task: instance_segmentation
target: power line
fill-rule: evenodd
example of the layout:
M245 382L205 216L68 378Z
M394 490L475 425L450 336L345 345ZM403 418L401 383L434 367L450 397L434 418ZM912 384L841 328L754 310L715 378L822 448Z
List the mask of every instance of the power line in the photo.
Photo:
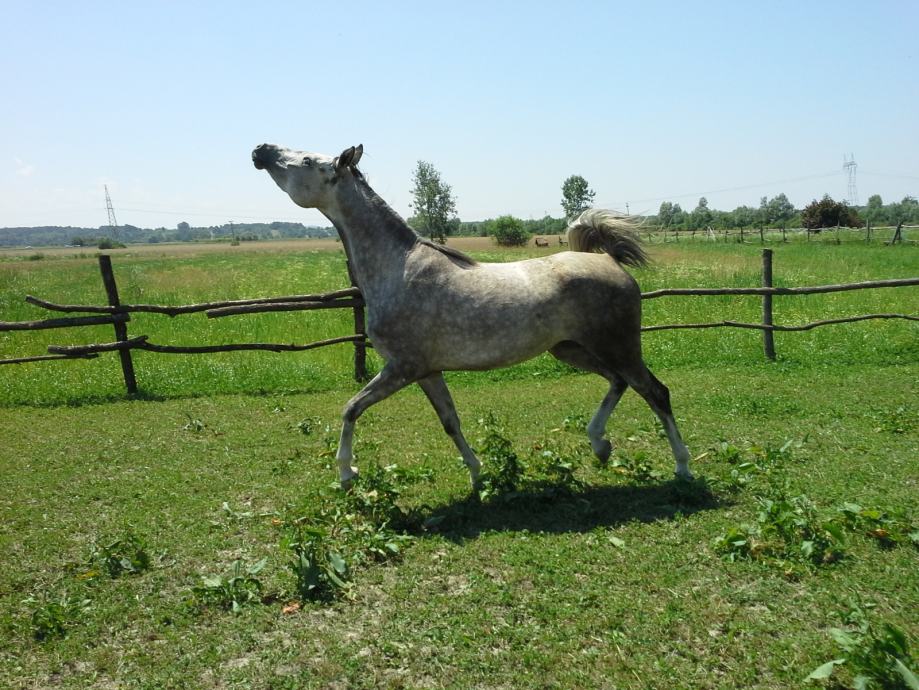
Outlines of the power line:
M862 175L876 176L900 179L919 180L919 176L913 175L902 174L894 173L888 173L878 172L867 170L862 170Z
M628 203L645 203L670 200L674 199L695 197L727 192L740 191L776 185L830 177L834 177L839 175L838 171L821 173L805 176L738 186L677 194L665 195L653 198L637 199L630 199ZM625 200L620 202L603 202L600 206L617 205L626 204Z

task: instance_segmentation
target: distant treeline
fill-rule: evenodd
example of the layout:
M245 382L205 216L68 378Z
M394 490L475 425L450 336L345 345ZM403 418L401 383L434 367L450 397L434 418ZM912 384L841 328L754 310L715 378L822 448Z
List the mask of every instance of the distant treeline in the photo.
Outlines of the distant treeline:
M678 230L699 230L711 227L715 229L802 227L816 228L840 225L852 227L863 227L866 222L874 226L919 223L919 202L915 197L907 196L898 202L884 204L879 194L869 197L867 205L849 206L844 202L835 202L827 194L820 200L814 200L802 209L795 209L784 193L771 198L762 197L759 206L740 206L731 211L723 211L709 208L706 198L702 197L694 209L686 211L677 204L663 201L657 214L644 217L647 224Z
M815 200L803 209L795 209L783 193L769 199L762 197L759 207L741 206L731 211L710 209L704 196L692 211L685 211L677 204L662 202L658 214L643 216L644 226L655 226L678 230L786 227L825 227L836 224L862 227L867 222L873 225L919 224L919 201L910 195L898 202L884 204L879 194L869 197L867 205L849 207L843 202L835 202L827 196L819 201ZM310 226L297 223L275 221L270 223L227 223L219 226L193 227L188 222L181 222L173 229L163 227L150 229L126 225L91 228L60 226L0 228L0 246L98 246L104 242L133 243L181 242L222 240L235 242L289 238L337 238L335 228ZM562 235L567 225L565 219L547 215L539 219L515 219L522 225L525 236ZM452 218L446 235L477 236L491 236L495 234L496 220L468 221ZM415 218L409 218L407 223L421 231Z
M181 222L174 228L140 228L132 225L106 226L91 228L68 226L22 227L0 228L0 246L97 246L104 240L126 243L146 243L224 240L249 241L271 239L315 237L320 238L338 237L333 227L304 226L300 223L281 222L263 223L229 223L218 226L194 227L186 222Z

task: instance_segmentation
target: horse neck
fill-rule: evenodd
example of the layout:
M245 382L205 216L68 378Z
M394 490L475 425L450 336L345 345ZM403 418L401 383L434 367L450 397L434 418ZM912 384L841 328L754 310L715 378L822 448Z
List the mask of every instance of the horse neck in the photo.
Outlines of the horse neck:
M350 263L352 277L367 298L372 299L383 292L391 280L402 278L405 258L418 239L418 235L362 180L352 178L339 181L335 203L323 212L329 218L340 234Z

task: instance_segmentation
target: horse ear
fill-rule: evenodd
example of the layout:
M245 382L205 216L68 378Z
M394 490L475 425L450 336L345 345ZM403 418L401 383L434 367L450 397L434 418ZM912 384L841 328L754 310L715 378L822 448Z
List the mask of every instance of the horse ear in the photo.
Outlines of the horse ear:
M359 144L354 151L354 155L351 162L351 166L356 166L358 165L363 153L363 145Z
M344 150L337 158L335 164L337 169L343 169L348 167L353 164L353 160L355 153L355 147L352 146Z

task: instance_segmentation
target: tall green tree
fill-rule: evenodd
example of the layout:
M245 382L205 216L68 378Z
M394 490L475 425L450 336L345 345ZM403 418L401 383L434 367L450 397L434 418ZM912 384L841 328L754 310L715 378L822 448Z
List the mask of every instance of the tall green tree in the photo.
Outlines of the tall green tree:
M675 208L673 202L665 201L660 204L658 215L658 222L660 226L665 228L673 224ZM680 208L677 204L676 209Z
M452 193L452 187L442 180L440 172L436 170L432 164L419 160L413 175L412 203L413 217L410 221L421 233L429 236L431 240L438 239L443 242L448 234L452 234L459 226L459 220L456 216L455 199Z
M563 182L562 189L563 196L561 203L566 219L570 221L577 217L580 213L589 208L592 203L596 193L590 188L586 179L579 175L571 175Z
M701 197L696 208L690 213L690 227L697 229L703 229L707 227L711 224L713 217L712 211L708 208L708 202L705 197Z
M770 223L785 223L791 219L795 214L795 208L784 193L780 193L768 201L768 215Z
M784 193L781 193L769 200L764 195L761 199L760 206L757 213L757 222L763 226L786 222L794 216L795 210L793 206Z

